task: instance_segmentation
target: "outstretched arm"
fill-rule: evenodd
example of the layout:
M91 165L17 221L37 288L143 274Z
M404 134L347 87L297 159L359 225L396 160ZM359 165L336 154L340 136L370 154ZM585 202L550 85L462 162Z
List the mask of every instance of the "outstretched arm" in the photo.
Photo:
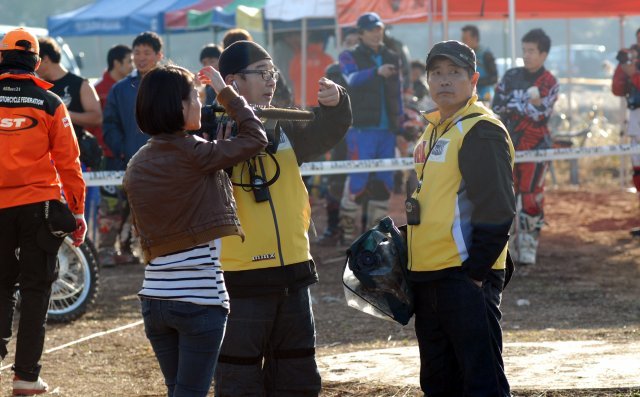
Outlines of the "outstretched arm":
M345 135L352 122L351 106L348 94L344 88L323 77L319 82L318 100L320 107L314 109L315 119L310 122L289 122L280 124L291 141L299 164L310 160L326 152L338 143Z

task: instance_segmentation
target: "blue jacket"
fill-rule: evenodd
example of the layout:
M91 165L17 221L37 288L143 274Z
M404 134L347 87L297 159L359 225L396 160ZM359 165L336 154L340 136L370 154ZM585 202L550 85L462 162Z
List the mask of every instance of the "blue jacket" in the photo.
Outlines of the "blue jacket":
M115 84L111 89L108 95L103 117L103 134L105 143L113 152L113 161L107 164L107 168L113 170L125 170L128 162L135 153L146 143L150 136L144 133L139 129L135 117L135 105L137 93L140 81L140 77L136 69L131 74Z

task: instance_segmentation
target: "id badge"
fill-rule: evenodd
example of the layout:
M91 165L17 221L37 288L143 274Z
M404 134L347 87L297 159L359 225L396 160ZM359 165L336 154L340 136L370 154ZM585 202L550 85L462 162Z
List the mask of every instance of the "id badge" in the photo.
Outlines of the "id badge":
M408 198L405 202L405 208L407 220L408 225L420 225L420 204L416 198Z

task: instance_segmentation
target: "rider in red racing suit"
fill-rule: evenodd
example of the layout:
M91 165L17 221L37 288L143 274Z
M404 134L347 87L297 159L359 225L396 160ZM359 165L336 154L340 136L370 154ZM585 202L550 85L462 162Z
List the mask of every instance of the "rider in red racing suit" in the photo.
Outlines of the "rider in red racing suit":
M499 115L509 132L516 151L546 149L551 147L551 139L547 123L552 113L554 104L558 96L559 84L553 75L542 66L534 72L529 71L526 67L519 67L508 70L496 88L492 108ZM524 264L535 264L540 229L544 222L543 206L544 196L544 176L549 162L538 162L536 163L516 163L514 169L514 187L516 195L517 217L513 224L509 246L514 261Z

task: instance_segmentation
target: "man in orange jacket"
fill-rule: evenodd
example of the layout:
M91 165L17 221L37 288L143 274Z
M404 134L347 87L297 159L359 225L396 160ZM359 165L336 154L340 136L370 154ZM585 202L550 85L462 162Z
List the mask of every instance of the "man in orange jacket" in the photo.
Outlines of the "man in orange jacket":
M41 366L39 362L42 354L45 336L45 325L52 284L57 278L57 252L65 236L70 233L77 247L85 240L86 224L84 217L85 184L81 173L78 145L67 109L59 97L47 90L52 86L34 75L40 63L38 40L31 34L20 27L7 33L0 44L0 264L0 360L6 356L8 343L12 334L12 321L16 302L15 291L18 284L21 294L21 310L14 366L13 395L28 395L45 393L49 387L39 376ZM61 202L61 186L69 208Z

